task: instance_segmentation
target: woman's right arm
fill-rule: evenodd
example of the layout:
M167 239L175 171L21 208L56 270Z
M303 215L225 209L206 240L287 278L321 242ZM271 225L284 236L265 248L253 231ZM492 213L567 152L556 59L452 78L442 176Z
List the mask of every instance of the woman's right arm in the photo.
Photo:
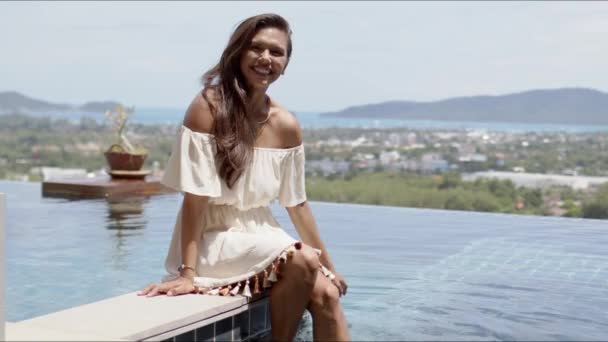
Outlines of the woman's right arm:
M170 296L192 293L195 289L193 282L193 278L197 275L195 271L196 267L196 261L198 257L198 245L202 232L204 214L205 216L208 201L208 197L185 193L182 205L181 238L181 245L182 263L186 266L180 272L180 276L173 280L159 284L152 284L147 287L138 293L138 295L150 297L165 293Z
M180 271L180 277L174 280L160 284L151 284L137 294L140 295L153 296L164 293L168 295L176 295L189 293L194 290L193 279L196 275L195 270L199 253L198 248L203 228L203 220L207 210L208 200L208 196L200 196L185 192L182 205L181 248L181 256L182 264L186 266ZM199 93L193 100L186 113L183 124L190 129L197 132L210 133L213 125L213 118L210 107L204 97Z
M199 196L189 193L185 193L182 205L181 249L182 255L182 262L185 266L179 275L192 281L196 274L196 261L198 257L198 244L201 236L203 225L203 218L207 210L208 196Z

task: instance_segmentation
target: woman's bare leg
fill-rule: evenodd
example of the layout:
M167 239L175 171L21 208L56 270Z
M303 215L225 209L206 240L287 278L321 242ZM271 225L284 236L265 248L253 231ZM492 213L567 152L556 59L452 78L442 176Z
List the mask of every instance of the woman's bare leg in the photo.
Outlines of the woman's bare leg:
M340 297L338 288L325 276L321 273L318 273L312 294L309 309L313 318L313 335L315 341L346 341L350 340L346 319L339 300Z
M280 279L271 287L269 300L271 315L271 324L272 328L271 332L273 341L292 341L297 331L298 325L309 302L314 285L319 267L319 260L315 251L311 248L305 245L301 249L296 251L291 259L284 264L280 264Z

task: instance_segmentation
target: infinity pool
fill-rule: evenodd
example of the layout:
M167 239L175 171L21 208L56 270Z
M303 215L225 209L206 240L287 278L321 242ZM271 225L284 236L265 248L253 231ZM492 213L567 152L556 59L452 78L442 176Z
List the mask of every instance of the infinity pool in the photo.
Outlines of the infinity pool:
M312 208L332 258L349 283L349 293L343 300L352 338L356 340L608 340L608 221L524 216L312 202ZM75 201L41 198L41 184L0 181L0 191L7 194L6 258L7 262L7 316L9 321L16 321L134 291L162 276L165 255L181 196L177 194L110 202L105 200L87 200ZM285 211L277 205L273 210L288 232L296 235Z

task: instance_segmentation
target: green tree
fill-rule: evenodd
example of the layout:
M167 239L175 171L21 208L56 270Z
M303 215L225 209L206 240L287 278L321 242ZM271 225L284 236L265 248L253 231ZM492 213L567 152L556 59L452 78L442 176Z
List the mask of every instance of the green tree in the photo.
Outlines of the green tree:
M543 200L542 191L539 189L534 189L524 188L522 189L524 202L526 206L531 207L537 208L541 206L543 204Z
M462 182L461 176L459 173L451 172L443 175L442 181L440 185L439 186L440 189L446 189L453 188L461 186Z
M473 198L468 192L458 191L450 195L449 195L445 203L445 209L454 210L474 210L473 202Z
M604 183L598 190L595 194L592 199L584 203L582 209L582 216L586 218L608 219L608 183Z
M487 212L499 212L501 208L500 204L496 198L490 194L486 193L478 193L473 203L474 210L478 211Z
M565 201L562 207L566 211L563 216L568 217L581 217L582 215L582 208L573 201L569 199Z

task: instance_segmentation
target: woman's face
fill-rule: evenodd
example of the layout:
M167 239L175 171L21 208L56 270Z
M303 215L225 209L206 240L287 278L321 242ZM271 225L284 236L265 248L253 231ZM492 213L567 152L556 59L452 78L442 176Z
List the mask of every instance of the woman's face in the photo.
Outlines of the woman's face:
M278 28L268 27L259 30L252 39L249 46L243 52L240 63L241 70L251 90L266 90L271 83L278 79L285 68L288 61L287 53L288 37L285 31Z

